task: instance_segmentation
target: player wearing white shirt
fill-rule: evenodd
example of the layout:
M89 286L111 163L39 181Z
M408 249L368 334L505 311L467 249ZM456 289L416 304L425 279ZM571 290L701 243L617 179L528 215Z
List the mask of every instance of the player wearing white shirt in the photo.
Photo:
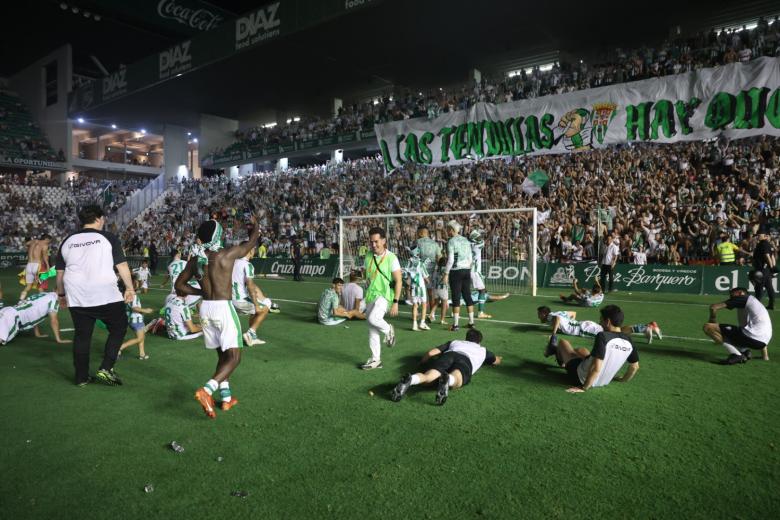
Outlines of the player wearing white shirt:
M340 297L341 306L347 311L352 311L357 309L359 314L354 317L361 319L365 319L364 310L365 312L364 292L362 287L357 283L360 279L359 273L351 272L349 279L349 283L345 284Z
M175 282L186 266L186 262L181 259L181 253L177 250L174 254L174 259L168 266L166 275L161 286L164 287L169 279L170 280L171 286L171 294L175 294ZM186 304L191 307L194 307L198 305L202 299L199 295L187 295L184 298ZM188 284L196 288L200 288L199 283L195 280L190 280Z
M593 289L589 291L589 290L578 287L578 282L575 277L573 280L573 288L574 292L568 296L561 294L559 296L564 303L575 303L581 306L588 307L597 307L603 303L604 298L604 294L599 281L595 278Z
M570 343L563 339L547 346L545 356L555 354L560 364L564 366L574 385L566 390L570 393L580 393L595 387L606 386L612 381L629 382L639 370L639 356L628 335L621 331L624 316L622 310L613 304L600 309L600 326L604 329L595 336L593 347L591 351L583 348L573 349ZM615 376L626 362L630 365L624 375L620 377Z
M165 327L168 337L175 340L190 340L203 336L201 325L194 324L190 307L186 305L183 298L173 295L166 296L166 304L161 312L163 316L162 321Z
M620 253L619 248L619 237L610 237L610 239L607 243L600 267L601 272L600 274L601 278L600 283L603 288L607 288L607 278L609 278L609 283L608 287L610 292L613 292L614 274L613 270L619 258Z
M150 273L147 260L143 260L140 268L133 269L133 276L137 281L136 285L136 289L141 289L144 293L148 293L148 284Z
M427 281L430 276L424 264L419 255L419 250L414 249L407 268L405 269L408 278L411 295L412 305L413 331L426 330L430 330L426 323L427 313ZM421 316L418 327L418 311L420 306L422 307L421 312Z
M255 248L252 248L246 256L235 260L232 275L232 303L238 313L250 316L248 329L243 335L243 339L246 345L250 346L266 344L266 342L258 338L256 331L267 316L271 307L271 300L264 295L254 282L254 268L251 260L255 254ZM244 241L241 245L248 243Z
M120 356L122 351L133 345L138 345L139 349L139 359L146 360L150 357L145 353L145 336L146 330L143 315L152 313L153 309L143 307L139 297L136 293L131 304L127 304L128 323L128 327L134 331L136 338L125 341L120 348ZM121 281L119 281L120 290L123 290Z
M50 320L50 324L57 343L72 343L61 338L58 318L59 304L58 298L55 292L48 292L44 293L37 293L26 298L28 299L19 301L13 308L17 311L19 319L19 332L33 330L36 337L42 338L48 336L40 333L39 326L48 316Z
M728 365L743 363L752 358L751 349L761 350L764 360L769 360L768 351L768 345L771 340L773 331L770 316L767 310L756 297L749 295L746 288L738 287L731 290L729 299L721 303L717 303L710 306L710 321L704 325L703 331L718 344L722 344L729 353L728 358L721 363ZM738 326L732 325L717 324L716 313L723 308L730 309L737 309L738 319Z
M404 376L391 393L391 401L399 402L412 386L437 382L436 405L444 405L448 397L450 388L459 388L468 384L475 373L485 364L492 366L498 365L503 361L501 357L494 354L481 345L482 335L477 329L471 329L467 331L465 341L457 340L451 341L430 350L425 355L421 361L424 371Z
M440 257L434 270L431 276L431 281L433 297L430 313L430 322L436 321L436 309L441 305L441 319L440 323L443 325L447 324L446 319L447 312L449 305L449 287L445 280L447 257Z
M19 315L15 308L11 306L7 307L3 307L0 311L0 345L5 345L15 338L19 331Z
M477 304L478 308L478 318L486 319L493 317L485 313L485 304L487 301L487 293L482 272L482 252L485 245L482 230L475 230L470 233L469 240L471 242L472 254L471 281L472 289L478 292Z

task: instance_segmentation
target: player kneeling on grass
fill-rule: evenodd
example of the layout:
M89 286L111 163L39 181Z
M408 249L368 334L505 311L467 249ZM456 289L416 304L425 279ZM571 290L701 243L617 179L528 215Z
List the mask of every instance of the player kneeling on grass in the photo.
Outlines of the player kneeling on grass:
M61 344L72 343L72 341L61 339L58 316L59 303L55 292L35 294L21 301L14 306L0 308L0 344L5 344L14 339L19 332L33 330L35 337L44 338L48 336L41 333L38 326L48 316L56 342Z
M598 279L595 279L592 291L586 290L579 287L576 277L573 281L573 288L574 292L568 296L561 294L560 297L564 303L574 303L574 304L586 307L598 307L603 303L604 295L602 288Z
M254 282L254 268L251 261L255 253L255 248L251 248L247 255L235 261L232 274L232 303L238 313L250 316L248 329L243 335L243 340L247 346L264 345L266 342L258 338L256 331L268 315L272 305L270 299L266 297ZM244 247L249 242L245 241L240 244Z
M540 306L537 310L537 315L542 324L550 324L552 328L551 339L554 338L559 331L563 334L573 336L588 336L592 337L603 331L603 327L598 323L589 320L579 321L576 320L576 312L572 311L552 311L548 306ZM622 327L621 331L628 335L635 333L644 334L648 341L648 343L652 343L653 334L662 339L661 329L655 321L644 324L637 324Z
M592 351L583 348L575 350L568 341L554 337L544 351L545 358L554 355L565 368L575 386L568 388L566 392L575 393L584 392L594 387L605 386L612 381L627 382L633 378L639 369L639 356L628 335L621 330L624 317L622 310L614 305L609 305L600 310L600 325L603 330L596 334ZM626 361L629 365L627 371L622 377L614 377Z
M465 341L457 340L450 341L427 352L421 361L425 371L404 376L391 393L391 401L399 402L412 386L437 382L436 404L444 405L448 397L450 388L459 388L468 384L473 376L483 364L494 366L500 364L502 360L501 356L496 356L481 345L483 338L481 332L476 329L467 330Z
M134 296L132 303L126 304L128 317L128 327L135 332L136 338L126 341L120 346L119 355L127 348L133 345L138 345L139 349L139 359L144 360L150 359L145 352L145 328L143 315L154 311L150 308L143 308L137 292ZM120 280L118 284L120 292L124 293L125 289L124 284Z
M758 299L748 293L745 288L737 287L730 290L730 298L724 302L711 305L709 322L704 325L703 329L706 335L713 339L716 344L722 344L729 353L728 358L721 363L729 365L744 363L752 357L751 349L761 350L765 361L769 360L767 345L771 339L773 330L771 320L768 312ZM716 312L724 308L729 309L737 309L739 326L718 324L716 318Z
M319 323L328 326L339 325L348 319L359 318L362 314L359 309L354 309L348 312L340 303L340 297L342 293L344 285L344 280L337 277L332 280L331 286L323 291L318 304L317 317Z

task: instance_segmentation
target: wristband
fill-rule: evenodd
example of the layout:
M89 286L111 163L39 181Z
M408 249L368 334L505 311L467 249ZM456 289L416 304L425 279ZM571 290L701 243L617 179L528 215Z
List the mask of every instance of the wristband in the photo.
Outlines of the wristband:
M393 303L395 304L399 303L399 300L397 299L393 299Z

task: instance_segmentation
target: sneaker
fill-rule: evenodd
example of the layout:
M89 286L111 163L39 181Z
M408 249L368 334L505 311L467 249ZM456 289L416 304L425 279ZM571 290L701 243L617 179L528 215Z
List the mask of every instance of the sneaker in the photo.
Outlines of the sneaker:
M79 387L83 387L89 384L94 382L94 378L90 376L88 376L86 380L76 383L76 386Z
M742 355L746 362L752 359L752 353L750 349L744 349L746 350L742 350Z
M454 324L450 326L449 331L454 332L460 331L459 330L459 326Z
M216 413L214 407L214 401L211 395L208 394L204 388L200 388L195 392L194 397L199 403L202 407L207 416L211 418L216 418Z
M435 315L429 315L428 320L431 324L432 323L436 321L436 319Z
M468 329L473 329L475 327L474 323L468 323L467 326Z
M492 317L492 315L490 315L484 312L480 312L477 317L481 319L491 319Z
M408 391L411 386L411 376L412 375L408 374L403 377L391 392L391 400L394 402L399 402Z
M430 330L430 328L426 322L422 321L419 326L420 330Z
M281 312L279 307L276 303L272 303L270 309L269 307L269 312L272 313L279 313Z
M411 330L414 331L419 331L420 329L417 324L418 323L414 323Z
M744 363L747 361L743 355L732 354L727 358L719 363L725 365L732 365Z
M142 355L144 356L139 356L139 360L147 360L149 359L149 355Z
M558 339L557 335L552 335L550 340L544 352L544 357L549 357L553 355L557 354Z
M222 401L220 407L222 411L227 411L238 404L239 402L236 398L232 397L230 401Z
M439 377L438 382L438 386L435 401L437 405L444 405L448 397L449 389L449 375L445 373Z
M382 368L382 364L380 360L374 360L370 358L369 358L366 363L363 364L359 367L364 370L370 370L375 369Z
M115 373L115 372L112 368L111 370L99 369L95 376L95 381L111 386L118 386L123 384L122 382Z
M246 345L249 346L261 345L266 343L265 341L260 339L256 337L256 332L250 329L245 333L243 334L243 338Z
M396 340L394 328L391 324L390 329L388 333L385 337L385 342L388 347L392 347L395 346Z
M440 322L441 325L448 325L449 323L444 319L443 318Z

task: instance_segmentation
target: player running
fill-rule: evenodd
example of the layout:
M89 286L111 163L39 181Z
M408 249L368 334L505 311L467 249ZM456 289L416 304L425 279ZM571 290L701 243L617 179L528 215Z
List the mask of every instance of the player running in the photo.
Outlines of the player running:
M269 313L271 306L271 300L264 295L260 289L254 282L254 267L251 261L255 254L255 248L251 248L248 254L236 260L233 267L232 278L232 303L238 313L250 316L248 329L243 335L243 339L247 346L252 346L266 344L264 340L259 339L256 332ZM246 241L240 245L247 245Z
M132 271L134 279L136 280L136 291L141 290L145 295L148 291L148 285L149 281L150 273L147 260L143 260L140 267L137 268Z
M120 347L119 356L127 348L133 345L138 345L139 349L139 360L148 360L149 356L145 352L145 328L143 315L152 313L154 309L142 307L140 299L137 293L135 293L133 300L130 304L126 304L128 316L128 327L135 332L136 338L125 341ZM124 293L124 285L120 279L119 284L120 292Z
M585 307L598 307L603 303L604 297L603 290L598 279L594 279L594 284L592 290L584 289L579 287L577 279L574 277L573 284L573 288L574 292L568 296L561 294L559 296L564 303L574 303L577 305Z
M576 312L572 311L552 311L548 306L542 306L537 308L537 315L541 323L552 325L551 341L559 331L563 334L572 336L593 337L603 331L603 327L598 323L586 320L582 321L576 321ZM636 333L644 334L648 341L648 343L652 343L653 334L662 339L661 329L655 321L644 324L637 324L630 326L625 326L621 328L622 332L628 334Z
M203 387L196 391L194 397L199 402L207 416L211 418L216 418L215 405L212 395L219 388L222 398L221 409L227 411L238 403L232 396L229 384L229 378L240 362L242 343L240 322L232 302L231 280L235 261L247 255L255 246L259 237L259 228L256 218L253 214L250 221L253 228L248 240L245 244L226 248L222 248L222 226L215 220L208 220L199 227L193 253L184 270L175 281L176 293L202 295L204 299L201 304L200 313L206 348L217 351L218 361L214 374ZM202 289L196 289L187 283L198 274L201 278Z

